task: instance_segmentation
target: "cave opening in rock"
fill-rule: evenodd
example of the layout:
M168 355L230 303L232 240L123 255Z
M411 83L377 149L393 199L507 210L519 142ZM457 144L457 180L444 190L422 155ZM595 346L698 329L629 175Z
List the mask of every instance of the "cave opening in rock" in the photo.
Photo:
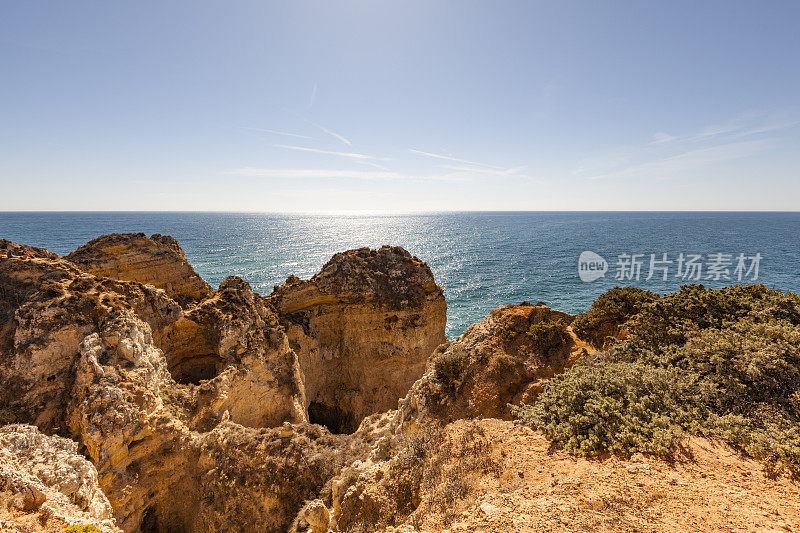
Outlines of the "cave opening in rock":
M183 358L170 367L170 372L177 383L184 384L198 384L202 381L212 379L218 375L222 367L223 360L218 356L212 354Z
M148 507L143 513L140 525L140 529L141 533L159 533L157 516L154 507Z
M332 433L339 434L352 433L357 429L355 420L352 414L346 412L335 406L330 406L321 402L311 401L308 407L308 416L311 423L323 425L329 429Z

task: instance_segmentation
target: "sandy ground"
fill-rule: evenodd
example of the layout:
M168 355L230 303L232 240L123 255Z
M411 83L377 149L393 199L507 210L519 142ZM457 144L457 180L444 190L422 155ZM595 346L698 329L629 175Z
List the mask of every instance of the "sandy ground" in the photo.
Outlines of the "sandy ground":
M597 460L575 458L561 451L551 451L548 443L541 433L503 421L491 419L479 422L493 442L493 453L502 467L499 471L479 478L472 494L461 506L466 506L445 531L523 532L562 531L689 532L694 531L775 532L800 531L800 484L784 478L768 479L759 463L742 457L730 448L701 439L690 439L686 444L689 455L673 464L638 454L628 459L612 458ZM422 530L444 530L440 528L428 528L423 525Z

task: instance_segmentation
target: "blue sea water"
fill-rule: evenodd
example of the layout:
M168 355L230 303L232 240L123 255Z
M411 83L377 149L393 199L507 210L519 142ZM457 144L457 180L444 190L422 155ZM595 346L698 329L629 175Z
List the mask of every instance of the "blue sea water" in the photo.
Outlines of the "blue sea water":
M335 252L365 246L400 245L429 264L439 285L443 286L448 304L447 334L452 339L497 306L509 303L544 301L552 307L573 313L587 309L595 298L615 285L633 285L659 292L673 291L689 281L676 276L678 254L701 254L703 284L716 287L738 282L735 272L738 254L761 257L757 282L796 293L800 288L800 213L739 213L599 212L593 213L521 212L477 212L382 215L339 215L223 213L0 213L0 237L66 254L98 235L116 232L166 233L179 240L194 268L214 287L230 273L244 278L259 292L266 295L292 273L306 279L318 271ZM586 250L596 252L609 263L605 276L589 284L578 277L578 256ZM616 279L620 254L642 254L640 279ZM732 280L705 279L712 254L732 254L728 272ZM666 282L661 269L649 280L650 253L660 260L665 252L671 261ZM753 281L753 270L742 281Z

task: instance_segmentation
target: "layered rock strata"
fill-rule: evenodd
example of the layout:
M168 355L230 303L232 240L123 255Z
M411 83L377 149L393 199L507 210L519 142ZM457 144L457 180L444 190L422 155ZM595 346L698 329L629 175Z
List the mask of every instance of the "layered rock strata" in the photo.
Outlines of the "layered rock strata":
M442 289L437 285L427 265L401 248L385 246L378 250L363 248L334 255L318 274L306 281L291 276L283 286L275 288L270 298L281 319L292 347L297 354L304 377L306 400L310 420L325 425L335 432L353 432L365 416L397 407L396 402L423 373L428 356L445 338L446 305Z
M98 276L150 284L165 290L169 296L182 304L199 301L212 292L211 288L194 270L185 258L185 254L176 240L172 237L155 234L149 238L143 233L136 234L114 234L102 236L93 240L64 257L82 270Z
M537 304L501 306L450 344L444 338L445 302L427 266L400 248L360 249L338 254L307 282L293 277L264 299L240 278L229 277L214 291L198 278L178 246L170 237L133 234L102 237L63 258L42 249L0 240L0 273L0 426L0 463L0 531L78 531L133 532L285 531L310 533L358 531L587 530L791 530L800 520L797 482L767 478L735 452L692 437L687 444L692 458L668 463L650 458L576 459L553 449L541 433L511 424L508 404L533 403L545 383L595 349L575 336L573 317ZM605 336L604 321L596 320L583 329L587 342Z
M452 422L485 418L511 419L509 404L532 403L548 379L573 365L592 348L576 337L569 325L573 317L545 306L526 304L501 306L455 340L437 347L429 359L425 373L399 402L397 410L365 419L357 436L374 444L369 455L345 468L331 483L332 489L329 505L330 527L337 532L361 527L372 530L420 521L429 513L438 513L466 496L471 480L489 474L498 476L501 463L491 456L492 442L477 424L454 426Z
M464 418L492 418L511 419L509 404L533 403L549 378L566 370L593 348L577 338L569 325L573 317L543 305L525 304L519 305L506 305L493 310L484 320L469 327L465 333L451 343L441 345L431 356L425 375L415 383L407 395L400 401L399 414L402 424L419 419L437 419L445 423Z

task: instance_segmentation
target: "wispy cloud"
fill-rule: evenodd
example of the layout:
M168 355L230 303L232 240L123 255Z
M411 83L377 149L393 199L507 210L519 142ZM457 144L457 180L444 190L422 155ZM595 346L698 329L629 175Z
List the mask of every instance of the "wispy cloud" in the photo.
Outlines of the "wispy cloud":
M327 169L278 169L264 168L247 167L230 171L229 174L243 176L267 178L308 179L331 179L348 178L366 180L378 180L403 179L402 175L394 172L386 171L365 171L349 170Z
M462 163L470 165L503 170L503 167L457 158L452 156L433 153L420 150L414 148L410 148L409 152L427 157L445 160Z
M656 132L654 135L654 139L653 144L658 144L667 143L673 141L677 139L677 137L663 132Z
M683 143L692 143L710 141L725 138L733 139L791 128L800 124L800 119L795 117L789 118L783 116L776 118L762 115L744 114L723 123L708 126L694 133L682 135L673 135L663 132L659 132L654 135L654 141L650 144Z
M380 169L388 171L389 169L385 166L366 160L357 160L358 163Z
M622 169L610 172L587 176L590 179L624 178L629 177L663 179L685 176L705 166L715 163L730 161L758 154L764 152L772 143L768 140L751 140L749 141L734 142L709 147L691 150L654 160L632 165Z
M505 167L478 162L459 158L448 155L434 153L412 148L408 152L426 157L458 163L462 165L442 164L438 167L452 170L463 175L468 175L477 177L482 176L509 177L513 176L528 179L533 179L529 176L521 173L526 167L525 166L511 167Z
M310 110L313 106L314 105L316 100L318 87L317 83L314 83L312 90L307 108Z
M487 168L472 166L448 165L440 165L440 168L444 168L457 171L484 175L488 175L502 177L520 177L529 179L532 177L521 173L527 167L523 166L507 168Z
M377 170L371 171L328 169L281 169L247 167L229 171L227 174L251 177L290 179L353 179L373 181L380 180L403 180L426 181L461 181L464 177L454 173L433 174L427 175L423 174L419 175Z
M309 139L313 139L313 137L308 136L290 132L268 129L248 127L245 127L246 130L267 133L277 135L285 136L294 138Z
M310 121L306 121L310 124L316 127L325 133L341 142L349 147L353 147L351 141L346 138L338 133L317 123Z
M654 140L639 146L626 146L594 158L582 161L573 174L592 179L620 178L667 179L684 177L702 170L706 173L715 164L760 154L774 146L775 139L762 135L799 126L800 121L794 114L787 117L787 113L772 116L751 113L740 115L726 122L708 126L691 133L675 135L661 131L654 134Z
M780 120L773 121L748 129L738 132L734 137L743 137L787 129L800 125L800 119L786 119Z
M332 151L306 147L291 145L276 144L275 147L298 151L330 155L354 159L388 161L392 159L386 158L357 153Z

